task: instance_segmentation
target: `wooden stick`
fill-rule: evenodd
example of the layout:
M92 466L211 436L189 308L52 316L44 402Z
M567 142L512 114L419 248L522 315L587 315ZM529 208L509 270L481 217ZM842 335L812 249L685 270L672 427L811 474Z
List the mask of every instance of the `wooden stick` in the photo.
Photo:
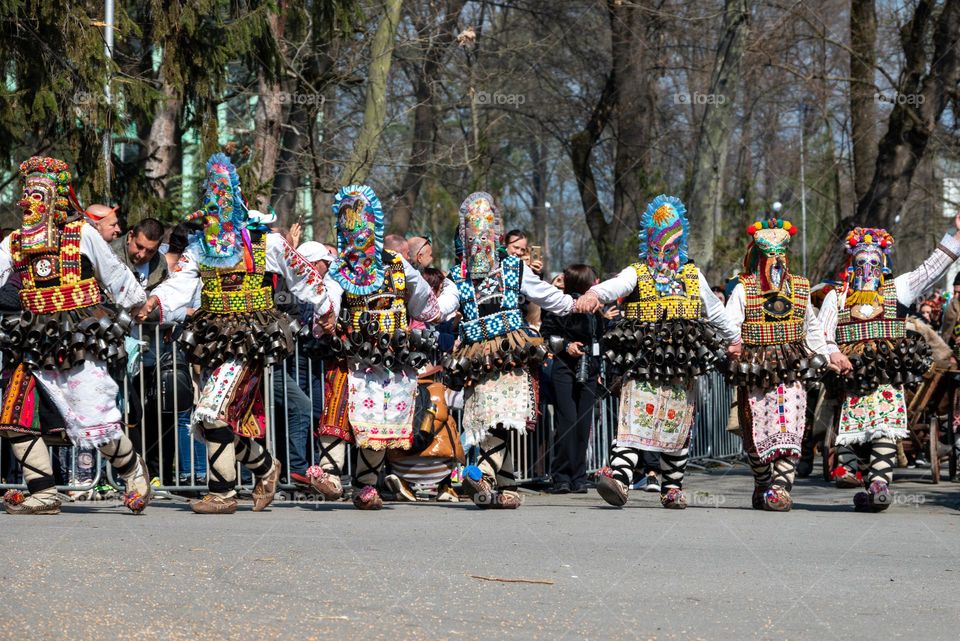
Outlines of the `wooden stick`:
M472 575L468 575L469 577L481 580L497 582L514 583L536 584L547 585L553 585L555 581L549 580L514 578L507 578L490 576Z

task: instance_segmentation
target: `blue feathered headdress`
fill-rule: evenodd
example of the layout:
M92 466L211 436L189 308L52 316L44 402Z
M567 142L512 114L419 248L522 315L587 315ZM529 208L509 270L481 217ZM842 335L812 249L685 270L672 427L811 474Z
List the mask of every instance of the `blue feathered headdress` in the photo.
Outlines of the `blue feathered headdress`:
M648 252L651 246L662 246L662 241L680 232L679 261L681 266L688 262L688 244L689 224L686 214L685 206L679 198L661 194L650 202L641 218L639 237L639 254L641 261L645 262L648 257Z

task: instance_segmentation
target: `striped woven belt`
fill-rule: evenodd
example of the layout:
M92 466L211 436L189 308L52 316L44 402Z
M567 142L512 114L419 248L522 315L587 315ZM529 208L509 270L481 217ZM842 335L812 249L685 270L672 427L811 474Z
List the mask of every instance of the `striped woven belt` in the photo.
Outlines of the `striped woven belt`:
M749 345L774 345L798 342L805 338L804 323L797 319L778 323L754 322L744 322L742 326L742 340Z
M865 340L884 339L899 339L905 336L905 325L903 320L873 320L869 321L839 324L837 328L837 342L845 344L854 343Z
M26 289L22 289L19 293L21 303L25 309L38 314L49 314L88 307L102 302L102 294L96 279L86 279L74 284Z

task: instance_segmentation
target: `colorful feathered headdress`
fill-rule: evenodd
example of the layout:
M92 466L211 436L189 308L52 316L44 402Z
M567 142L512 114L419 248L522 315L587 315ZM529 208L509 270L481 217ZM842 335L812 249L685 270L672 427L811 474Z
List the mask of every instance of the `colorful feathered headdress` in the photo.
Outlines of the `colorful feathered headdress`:
M685 206L679 198L662 194L652 200L648 205L640 220L639 245L639 256L642 261L647 261L652 252L656 252L661 248L679 239L679 266L684 265L688 259L688 244L689 222L686 216Z

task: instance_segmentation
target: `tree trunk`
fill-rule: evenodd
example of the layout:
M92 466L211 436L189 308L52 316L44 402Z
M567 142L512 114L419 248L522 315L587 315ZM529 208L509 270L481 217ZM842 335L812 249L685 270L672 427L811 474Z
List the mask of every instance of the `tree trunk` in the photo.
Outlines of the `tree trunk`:
M752 3L745 0L726 0L722 32L718 46L708 95L697 143L692 177L687 202L692 231L690 254L697 262L711 281L720 276L720 270L713 269L715 241L722 229L723 182L732 121L735 114L735 101L745 43L749 32L749 21Z
M902 39L905 64L897 91L898 98L890 114L887 130L879 146L875 172L868 190L858 202L854 216L839 222L834 231L834 240L816 263L815 275L819 278L840 271L844 261L844 250L840 241L851 227L868 225L892 229L909 193L912 178L947 104L956 94L960 73L960 0L946 0L938 18L933 25L933 4L927 0L920 0L909 23L903 28ZM931 25L933 46L928 68L926 41Z
M414 125L408 165L394 203L391 227L394 232L403 235L409 231L412 214L434 153L437 136L436 114L437 106L437 95L435 88L440 80L441 64L448 49L455 40L455 29L466 0L447 0L444 4L444 11L442 15L431 16L431 23L435 28L430 29L428 36L429 43L423 55L423 63L417 74L415 93L416 103L413 116Z
M570 138L570 155L587 226L596 245L603 273L608 273L619 269L626 254L625 241L628 235L636 230L638 216L647 195L649 159L647 149L653 126L654 104L653 90L644 54L650 44L645 37L647 30L644 20L655 12L644 10L635 2L608 0L607 4L611 26L611 48L612 66L600 97L585 128ZM614 200L613 212L609 223L600 200L591 162L592 152L604 129L611 124L615 125Z
M858 201L865 195L870 186L876 166L877 148L877 133L876 92L874 78L876 70L876 42L877 20L874 0L851 0L850 21L850 79L850 96L851 136L855 195Z
M178 125L182 103L182 99L174 86L165 79L163 69L161 69L160 76L161 80L162 104L154 116L146 143L145 175L150 187L158 198L165 199L168 195L168 181L176 172L175 165L179 156L178 151L180 144L180 129Z
M257 72L258 82L258 100L254 119L255 135L253 154L255 183L251 195L255 197L256 208L265 212L270 204L270 197L280 151L280 140L283 121L283 104L281 83L277 75L260 65ZM270 13L267 17L270 36L277 47L282 47L285 12Z
M371 45L370 62L363 123L358 133L351 157L342 170L339 182L344 185L366 180L377 153L382 135L386 110L387 79L391 65L402 0L384 0L384 14L378 26Z

